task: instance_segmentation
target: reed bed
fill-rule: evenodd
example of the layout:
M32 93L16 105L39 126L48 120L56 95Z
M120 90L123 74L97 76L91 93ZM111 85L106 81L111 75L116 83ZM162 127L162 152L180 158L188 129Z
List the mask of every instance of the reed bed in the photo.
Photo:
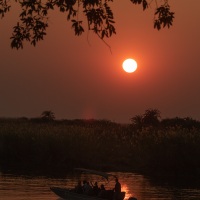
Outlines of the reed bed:
M4 120L0 120L0 167L1 171L26 171L34 172L39 171L44 172L55 173L64 172L75 167L81 167L105 170L132 171L136 171L144 173L152 173L176 175L190 175L200 177L200 136L198 128L189 129L180 127L162 128L147 127L142 129L135 129L130 125L125 125L103 121L99 121L79 123L68 123L64 121L43 122L43 121L36 122L32 120L24 119L9 119Z

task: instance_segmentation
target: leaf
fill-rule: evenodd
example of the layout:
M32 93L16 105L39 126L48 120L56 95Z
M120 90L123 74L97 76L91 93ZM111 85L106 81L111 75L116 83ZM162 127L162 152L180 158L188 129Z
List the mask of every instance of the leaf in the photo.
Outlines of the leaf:
M143 0L142 4L143 2L143 10L146 10L148 8L148 4L146 0Z

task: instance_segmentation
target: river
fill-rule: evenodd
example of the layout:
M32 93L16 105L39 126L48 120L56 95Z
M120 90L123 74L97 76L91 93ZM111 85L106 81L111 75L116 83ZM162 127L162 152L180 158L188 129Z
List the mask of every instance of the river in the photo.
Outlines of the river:
M76 185L77 181L77 177L71 175L67 175L61 178L55 178L43 176L25 176L9 174L0 174L0 200L61 200L54 193L50 191L50 187L53 186L68 187L72 188ZM126 200L130 197L133 196L140 200L200 200L200 185L193 186L195 185L189 183L185 184L181 182L178 184L170 184L166 182L158 183L144 176L139 174L129 173L113 173L118 176L122 186L122 190L126 191ZM105 188L113 188L115 182L111 182L105 184ZM99 182L103 181L102 179L98 179Z

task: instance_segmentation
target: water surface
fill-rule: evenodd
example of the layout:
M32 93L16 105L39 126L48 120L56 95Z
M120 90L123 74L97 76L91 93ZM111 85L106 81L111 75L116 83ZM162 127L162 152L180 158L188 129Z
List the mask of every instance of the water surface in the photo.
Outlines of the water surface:
M32 176L23 176L8 174L0 174L0 200L62 200L49 190L50 186L67 187L72 188L76 185L77 181L81 178L87 179L89 177L67 175L61 178L54 178L39 176L40 177ZM122 190L126 191L126 199L132 196L137 197L138 200L200 200L200 186L195 186L189 183L185 184L179 183L181 184L171 185L167 183L155 183L151 180L144 176L139 174L129 173L113 173L118 176L122 186ZM114 181L110 180L109 184L99 177L98 178L99 184L104 183L106 188L111 189L114 187ZM92 177L93 181L97 177Z

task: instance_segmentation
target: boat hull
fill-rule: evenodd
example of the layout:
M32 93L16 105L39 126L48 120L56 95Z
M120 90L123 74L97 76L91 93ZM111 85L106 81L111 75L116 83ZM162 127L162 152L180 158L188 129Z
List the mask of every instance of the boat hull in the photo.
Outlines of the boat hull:
M113 200L113 192L108 190L107 189L106 194L104 198L99 197L95 196L92 196L84 194L80 194L75 192L71 190L66 188L54 187L50 187L51 190L57 195L62 198L66 200ZM121 192L120 199L117 200L123 200L125 196L125 192Z

